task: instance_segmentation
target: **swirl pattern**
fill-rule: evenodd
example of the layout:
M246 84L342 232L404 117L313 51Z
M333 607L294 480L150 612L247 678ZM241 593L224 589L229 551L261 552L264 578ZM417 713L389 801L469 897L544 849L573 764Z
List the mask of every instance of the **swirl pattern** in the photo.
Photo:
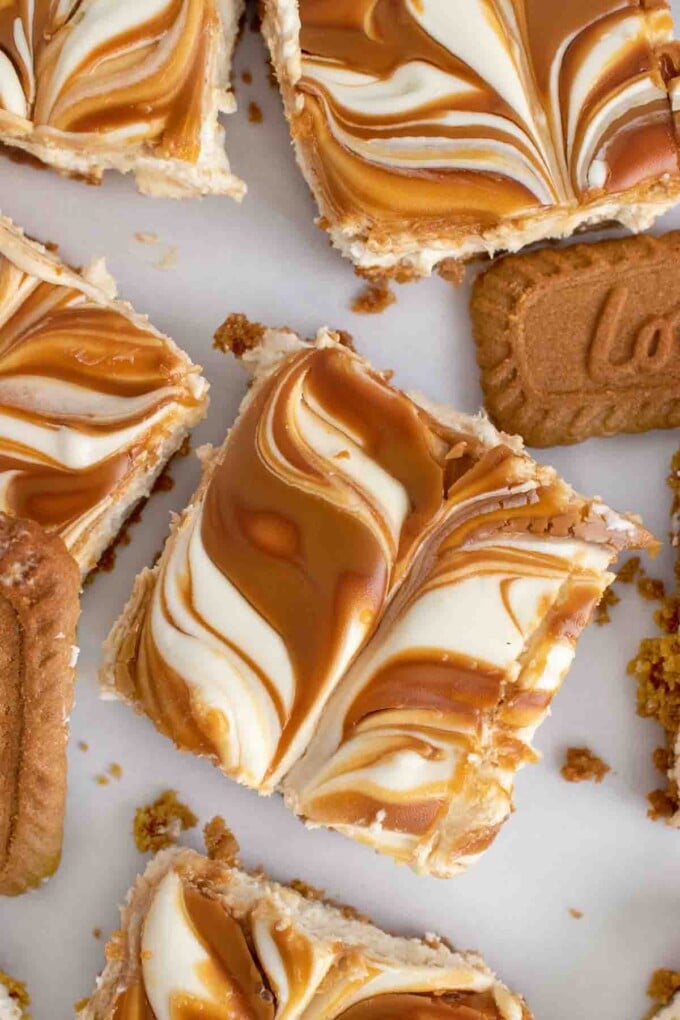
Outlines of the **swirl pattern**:
M604 521L566 491L560 481L500 445L489 452L448 491L445 518L386 613L380 627L331 699L305 757L285 781L286 792L295 810L425 870L447 875L457 872L488 847L510 812L514 771L535 758L530 742L573 658L576 641L608 583L607 566L611 559Z
M666 0L640 4L637 0L567 0L559 5L531 0L300 0L297 32L290 0L270 0L267 32L278 63L300 156L335 242L363 265L388 267L392 256L433 243L442 258L470 246L474 235L491 236L505 220L524 231L527 217L570 216L591 203L606 203L612 216L612 196L626 192L630 202L667 176L678 178L678 155L663 47L672 40L672 20ZM287 56L295 45L300 60Z
M96 1015L118 1020L196 1020L207 1015L213 1020L395 1020L530 1020L522 1000L499 983L478 957L410 943L413 960L399 960L395 948L403 948L404 940L393 939L361 922L349 922L331 909L321 907L324 917L306 915L307 901L284 888L268 885L233 894L227 886L198 885L173 869L160 880L141 922L138 958L128 964L139 976L115 999L112 1009Z
M452 874L489 844L509 811L514 771L532 758L531 739L572 659L577 638L611 577L606 571L618 548L650 540L640 528L599 504L584 500L489 426L464 416L434 414L407 397L323 332L313 347L288 334L269 331L260 354L264 368L222 450L212 455L197 496L174 529L157 568L143 575L109 641L104 683L145 711L180 746L211 757L233 778L266 794L282 785L290 805L307 819L341 830L421 869Z
M217 143L222 141L217 122L217 108L227 109L231 100L223 90L224 34L232 27L221 23L216 0L9 0L0 11L0 132L10 144L18 144L62 169L87 172L96 177L109 165L128 170L137 155L194 166L211 157L214 174L228 177L228 163ZM57 149L67 151L72 158L58 159Z
M61 536L77 560L90 547L92 538L140 472L157 471L162 448L184 417L199 418L205 406L205 386L183 354L144 321L66 268L41 256L27 241L14 246L16 235L0 230L0 509L13 515L29 517Z

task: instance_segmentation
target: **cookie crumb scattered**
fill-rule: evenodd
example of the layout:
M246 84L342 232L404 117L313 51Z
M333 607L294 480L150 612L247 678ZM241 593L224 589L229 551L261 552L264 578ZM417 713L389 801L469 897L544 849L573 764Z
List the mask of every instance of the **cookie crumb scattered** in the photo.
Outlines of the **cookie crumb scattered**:
M603 594L596 608L594 616L594 621L597 625L602 626L611 622L610 609L621 601L621 600L610 586Z
M82 752L87 752L89 749L89 745L86 741L80 740L77 744L78 749Z
M87 996L78 1000L74 1004L74 1010L76 1014L83 1010L88 1004L90 1000Z
M383 278L369 279L363 289L353 301L350 306L352 311L357 314L380 314L388 307L397 301L396 296L390 287L387 279Z
M261 342L265 332L265 328L261 323L251 322L243 313L232 313L227 318L214 334L213 347L224 352L230 352L239 358L245 351L257 347Z
M122 778L123 774L123 770L119 763L114 762L109 766L108 770L108 774L112 777L118 780Z
M251 101L248 106L248 119L250 123L259 124L263 122L263 114L261 108L255 101Z
M98 940L101 938L102 933L101 928L97 927L93 928L92 933L93 937Z
M676 992L680 990L680 972L669 969L657 969L651 976L647 989L647 995L659 1005L664 1006L670 1002Z
M586 747L571 747L567 749L565 763L561 769L561 773L564 779L570 782L575 783L586 781L602 782L606 774L611 771L610 767L596 754Z
M204 825L203 834L207 855L212 860L218 860L224 863L234 865L238 862L238 856L240 848L237 840L221 816L216 816Z
M631 583L636 580L641 568L641 561L639 556L633 556L623 563L617 572L616 577L616 581L623 583Z
M145 232L141 231L134 234L134 238L138 243L154 245L160 242L159 236L153 232Z
M153 263L153 267L160 270L168 270L173 269L177 265L178 259L179 251L176 245L168 245L160 258Z
M192 811L178 799L176 791L170 789L165 791L152 803L138 807L135 813L133 825L133 833L136 846L141 853L163 849L174 844L182 831L194 827L199 821Z
M246 84L252 84L252 73L248 70L244 70L241 74L241 80Z
M103 774L100 774L95 777L95 781L98 785L103 786L109 785L110 780L108 776Z
M20 1011L20 1016L25 1020L29 1020L29 1016L28 1009L30 1005L30 996L25 983L12 977L0 969L0 983L5 989L10 999Z
M581 919L584 915L583 911L577 909L572 907L573 908L569 908L569 913L573 919Z

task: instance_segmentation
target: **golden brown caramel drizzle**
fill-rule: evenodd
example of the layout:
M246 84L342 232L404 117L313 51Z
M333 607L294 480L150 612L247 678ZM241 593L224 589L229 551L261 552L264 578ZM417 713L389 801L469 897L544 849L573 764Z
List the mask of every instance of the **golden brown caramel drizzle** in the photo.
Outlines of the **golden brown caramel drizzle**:
M170 1005L170 1015L176 1020L273 1020L275 1008L255 955L251 949L241 926L218 901L189 885L185 885L182 892L183 908L194 933L203 946L209 959L198 975L210 998L199 998L179 992L173 993ZM155 1020L155 1015L141 982L132 986L118 998L112 1020Z
M370 998L352 1007L340 1014L338 1020L462 1020L502 1020L502 1016L490 992L460 992L446 995L432 995L401 993L386 994Z
M499 162L497 174L484 167L483 151L475 146L475 137L503 144L523 156L556 202L572 201L589 188L577 175L576 162L586 142L586 132L600 108L626 85L650 74L665 93L656 57L643 30L627 40L624 52L597 69L583 103L572 144L567 141L567 118L573 107L572 91L577 76L595 45L625 18L640 11L639 4L611 0L568 0L558 5L541 0L513 0L512 9L524 45L515 70L540 125L547 116L547 129L526 124L492 86L423 29L406 0L300 0L302 50L311 61L339 66L383 80L408 61L420 61L458 77L476 90L472 93L438 95L408 113L366 113L346 109L315 76L314 65L308 63L298 86L306 95L306 106L297 123L298 136L313 149L317 178L329 211L338 219L369 224L376 237L408 219L411 231L427 233L427 223L441 232L443 216L447 226L486 225L546 203L538 190ZM651 176L678 172L678 154L668 99L664 94L657 100L634 106L603 129L591 156L606 147L608 192L633 187ZM406 166L384 166L351 148L352 144L409 137L468 141L469 167L419 166L417 150L411 143ZM517 55L517 44L509 10L490 0L483 11L506 50ZM481 113L494 115L521 128L525 141L499 126L478 122ZM467 114L468 126L444 124L441 117L452 110ZM558 60L557 100L561 109L554 111L550 83ZM332 131L331 121L350 139L347 145Z
M557 480L512 501L511 486L522 481L527 462L502 445L490 451L449 488L450 515L429 540L430 549L421 552L420 560L388 609L374 640L378 642L428 589L454 585L469 576L506 575L500 593L507 613L521 632L513 614L509 594L514 580L532 577L566 581L537 631L528 637L516 680L499 668L443 648L412 648L387 660L369 679L344 712L343 743L358 735L371 733L370 749L357 751L343 765L350 773L408 750L429 760L439 755L438 745L458 745L467 752L479 753L495 725L494 756L502 767L515 769L532 755L526 744L512 736L512 731L538 725L555 692L533 688L545 669L548 654L559 637L575 643L601 595L601 578L575 568L554 553L510 547L469 547L472 538L531 534L533 519L539 522L575 518L574 532L582 531L585 505ZM331 824L370 826L378 816L384 829L422 837L429 833L467 779L466 752L445 785L409 791L408 796L382 788L376 796L348 781L348 788L318 796L309 812L313 819ZM497 827L467 835L461 853L479 852L494 838Z
M111 1020L156 1020L155 1015L148 1001L142 983L136 983L123 992L116 1001Z
M193 400L180 385L185 368L179 358L160 338L136 325L118 311L93 304L75 289L38 281L21 273L6 259L0 257L0 300L10 308L18 295L25 294L16 310L0 325L0 383L27 376L36 380L36 407L0 403L0 413L51 430L63 427L84 437L103 435L141 424L171 402L188 403ZM4 490L5 508L14 515L30 517L58 533L97 506L127 475L143 447L131 442L119 451L90 466L71 469L28 446L0 437L0 479L15 471ZM92 392L120 397L123 401L150 396L143 408L126 408L123 402L114 423L103 416L100 420L70 412L67 406L47 413L41 410L41 385L48 386L51 380L72 384Z
M82 32L84 6L74 1L65 21L57 21L58 5L54 0L35 0L33 19L27 0L10 0L0 11L0 48L7 54L19 75L27 102L28 116L35 124L71 133L101 135L123 129L133 129L128 139L135 144L142 139L152 144L160 157L198 160L209 45L219 27L214 0L169 0L159 15L125 28L88 53L77 66L71 67L56 96L52 93L53 80L67 40ZM32 50L32 66L28 69L16 45L14 25L19 17Z
M334 480L289 425L295 418L296 386L300 380L334 418L346 424L350 432L361 437L364 452L404 484L413 509L402 530L395 571L427 521L433 517L441 505L444 471L433 452L431 437L412 404L341 352L329 348L301 355L282 384L278 375L262 387L233 430L223 461L214 474L205 499L202 536L208 556L284 640L296 674L296 696L292 712L286 719L277 757L281 758L293 734L313 705L346 636L347 621L362 607L375 620L382 609L391 579L391 564L387 562L379 540L359 517L334 501ZM326 500L285 478L268 459L262 434L265 420L271 420L274 442L286 464L329 492Z
M292 925L284 925L279 923L272 926L270 934L275 944L284 967L288 982L286 1009L292 1014L307 992L311 982L314 966L314 955L310 942L295 931Z

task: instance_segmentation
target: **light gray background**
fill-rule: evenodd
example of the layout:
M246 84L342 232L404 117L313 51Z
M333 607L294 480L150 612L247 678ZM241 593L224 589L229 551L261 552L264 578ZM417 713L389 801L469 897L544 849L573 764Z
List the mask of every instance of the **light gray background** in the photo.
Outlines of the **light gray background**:
M223 813L241 841L244 860L284 880L299 876L363 910L392 931L438 931L460 946L479 948L505 981L523 992L541 1020L638 1020L646 1009L645 984L655 966L680 966L680 833L646 819L645 794L659 783L650 756L662 739L659 728L635 715L635 685L625 670L641 636L653 632L652 608L627 591L608 628L592 627L581 642L577 661L536 741L545 759L518 776L517 811L483 861L466 875L447 882L419 877L339 835L304 829L276 796L266 800L230 781L207 763L182 754L126 706L99 701L96 674L102 642L125 600L136 572L150 560L166 534L169 511L182 508L198 479L198 463L193 455L172 468L177 483L171 492L154 496L111 575L102 575L84 592L76 707L73 713L67 821L63 862L57 875L39 891L0 903L0 967L29 982L35 1020L69 1018L74 1001L88 994L103 963L103 946L90 932L100 926L105 936L118 925L117 905L146 859L137 853L130 833L134 808L173 786L204 821ZM0 160L0 206L32 235L58 242L66 259L79 264L104 253L123 294L202 364L212 385L212 409L193 442L220 442L244 392L244 377L232 360L210 349L213 331L229 311L240 311L269 324L287 324L310 336L322 323L347 329L377 366L395 368L397 383L471 411L479 407L480 394L467 310L470 278L457 290L438 278L398 289L398 303L377 317L355 316L348 306L360 283L313 223L314 207L293 159L278 97L268 83L264 50L258 37L246 29L237 57L236 68L253 72L251 87L236 78L239 112L226 124L233 167L248 180L249 192L241 208L224 197L180 203L140 198L131 180L112 174L99 189ZM545 454L579 489L600 494L618 508L638 510L659 536L666 536L669 495L663 484L678 434L651 433L588 443ZM565 783L559 772L566 746L587 743L615 769L602 785ZM164 245L177 246L177 266L163 272L152 265L167 249L138 244L132 237L138 231L157 232ZM102 788L94 780L112 761L122 764L124 777ZM256 99L264 111L264 124L248 123L248 101ZM654 571L671 577L671 556L667 547ZM680 225L680 211L657 224L657 231ZM585 912L581 921L569 916L572 906ZM78 739L90 743L88 754L77 750Z

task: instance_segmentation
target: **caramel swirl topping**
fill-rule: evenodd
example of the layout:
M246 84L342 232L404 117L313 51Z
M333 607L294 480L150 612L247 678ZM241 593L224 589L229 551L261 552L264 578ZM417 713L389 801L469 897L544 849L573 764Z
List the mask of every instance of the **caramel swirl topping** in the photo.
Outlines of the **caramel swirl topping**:
M142 707L179 745L210 756L240 782L267 793L281 785L295 812L341 830L398 858L439 873L453 872L488 846L510 811L513 775L522 764L535 758L530 742L573 658L576 642L610 578L605 569L623 546L650 540L634 523L581 496L484 423L455 414L441 420L389 385L359 358L322 333L315 347L298 342L257 380L227 441L209 466L202 487L166 546L154 580L117 636L116 683L119 692Z
M141 322L128 317L115 305L100 304L74 286L57 284L26 272L0 254L0 509L14 515L29 517L61 536L76 557L89 528L93 527L131 475L137 459L148 455L149 442L169 426L179 408L199 405L187 381L186 362L177 350Z
M197 161L201 146L201 127L205 100L207 48L220 27L213 0L112 0L89 0L85 3L59 0L11 0L0 9L0 125L4 117L30 121L40 133L61 132L74 141L79 136L87 137L94 147L113 140L119 145L148 143L158 157Z
M670 12L665 1L642 5L635 0L566 0L558 5L540 0L333 0L300 0L302 64L297 88L305 101L296 119L297 138L312 149L324 213L337 224L356 230L357 226L378 242L398 230L439 237L443 230L486 228L502 219L587 202L601 195L634 188L649 179L679 172L671 104L656 45L671 38Z

